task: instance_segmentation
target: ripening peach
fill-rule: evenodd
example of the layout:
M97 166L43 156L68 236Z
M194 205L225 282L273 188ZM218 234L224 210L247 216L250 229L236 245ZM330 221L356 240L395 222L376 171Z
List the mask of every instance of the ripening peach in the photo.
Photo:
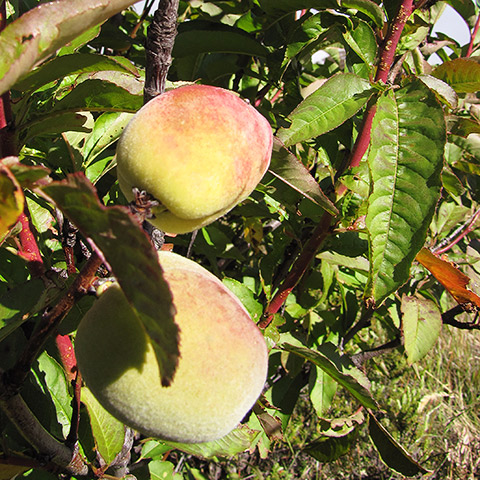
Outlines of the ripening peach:
M117 169L120 188L129 201L133 201L132 187L147 192L159 202L159 206L153 208L154 218L149 221L162 230L173 233L185 233L207 225L230 210L249 195L255 188L268 168L272 152L273 136L269 123L258 111L231 91L216 87L196 84L181 87L166 92L150 101L140 109L127 126L119 142L117 150Z
M118 285L108 288L81 321L76 336L75 347L79 368L88 387L104 407L113 415L126 424L147 435L178 442L203 442L220 438L236 427L261 394L266 378L268 362L268 354L264 337L236 296L230 291L212 274L191 260L169 252L159 252L159 259L164 271L164 276L171 290L176 311L175 319L180 329L180 358L172 384L166 388L161 384L158 364L151 342Z

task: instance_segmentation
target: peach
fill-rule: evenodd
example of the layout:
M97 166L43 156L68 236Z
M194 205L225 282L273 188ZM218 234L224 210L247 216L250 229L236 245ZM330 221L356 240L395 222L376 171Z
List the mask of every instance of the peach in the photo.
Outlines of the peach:
M159 206L153 208L154 219L149 220L159 229L173 233L186 233L207 225L230 210L249 195L254 190L269 166L273 142L272 130L267 120L254 108L232 92L218 87L195 84L180 87L166 92L150 101L140 109L125 128L117 147L117 170L120 188L129 201L133 201L132 187L147 192L159 202Z
M174 379L169 387L161 386L158 363L150 340L130 307L119 286L115 284L106 290L87 313L80 323L75 340L75 347L78 365L86 384L105 409L121 421L146 435L179 442L203 442L220 438L234 429L251 408L261 393L266 379L268 360L268 354L264 337L236 296L232 293L211 273L191 260L170 252L159 252L159 259L172 294L176 312L175 319L180 329L180 357Z

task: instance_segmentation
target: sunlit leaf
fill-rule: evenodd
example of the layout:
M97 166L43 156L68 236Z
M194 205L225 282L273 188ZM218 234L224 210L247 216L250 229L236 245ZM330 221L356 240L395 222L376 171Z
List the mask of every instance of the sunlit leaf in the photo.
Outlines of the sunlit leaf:
M322 191L318 183L312 176L298 158L282 145L281 141L274 137L274 144L270 168L270 172L276 177L333 215L337 215L338 211L334 204Z
M224 278L222 282L229 290L233 292L242 303L249 313L255 323L259 321L263 312L263 305L256 300L254 292L244 284L234 279L230 278Z
M341 385L345 388L363 405L368 408L376 408L377 404L370 393L368 380L362 372L354 366L347 356L341 356L331 344L323 344L320 349L314 350L304 347L287 344L283 344L282 349L300 356L311 362L323 370Z
M369 434L372 441L379 453L382 459L389 467L406 476L412 477L418 474L431 473L417 463L411 456L392 436L378 421L372 413L369 414Z
M426 84L429 88L435 92L438 97L452 109L456 109L458 104L458 96L454 89L449 85L443 81L433 76L429 75L423 75L418 77L422 82Z
M113 144L117 140L132 117L133 113L121 112L106 112L98 117L95 123L92 133L86 140L83 149L83 153L84 161L86 166L95 159L95 157L105 150L109 146Z
M66 111L68 112L59 112L55 114L41 117L38 121L28 122L27 126L19 125L19 129L21 133L24 142L41 135L54 134L61 134L65 132L77 131L78 132L89 132L90 130L88 125L89 119L84 113Z
M52 113L63 111L77 111L81 110L96 111L130 112L134 113L143 105L142 86L139 85L137 91L133 92L129 91L123 86L108 81L97 79L89 79L79 84L67 95L54 105ZM127 76L133 83L138 81L133 77Z
M69 432L72 418L72 399L69 391L69 387L62 366L52 357L48 353L44 351L37 360L37 365L35 369L39 378L38 380L44 389L44 393L50 398L54 406L56 415L56 421L61 425L64 438L66 438Z
M431 75L447 83L458 93L468 93L480 90L480 61L472 57L470 58L459 58L443 63L434 69Z
M148 467L150 474L150 480L183 480L184 477L181 474L175 473L175 467L173 463L167 461L161 460L154 460L148 463Z
M366 223L369 232L370 252L370 276L366 291L367 300L374 305L380 305L385 298L407 281L412 261L425 242L426 233L439 197L441 184L440 174L443 166L443 153L446 136L446 130L443 111L434 94L421 82L416 80L397 90L391 90L379 99L372 127L372 138L368 159L373 186L369 201Z
M0 34L0 45L2 45L2 54L0 58L0 94L11 88L19 78L29 72L36 63L92 27L102 22L136 2L138 0L61 0L54 2L45 3L29 11L7 26Z
M432 273L437 280L443 285L459 304L467 306L470 309L480 309L480 297L467 287L470 282L469 278L450 262L435 255L428 249L422 248L415 258L419 262Z
M441 331L442 323L441 314L437 306L432 300L424 298L409 296L403 296L401 305L402 317L402 328L404 340L404 346L408 363L412 364L423 358L430 350L434 345Z
M317 366L310 371L309 386L309 394L312 405L319 417L324 417L331 405L337 389L337 382L322 369Z
M171 293L163 277L157 254L146 235L140 228L131 215L122 207L105 207L100 204L93 187L82 174L69 175L66 180L52 183L41 190L49 196L86 237L91 239L101 251L117 279L126 297L150 336L156 353L163 384L168 386L176 369L179 354L178 345L178 326L174 324Z
M355 28L347 30L343 35L344 39L350 47L363 62L366 67L368 72L373 68L377 52L377 45L374 32L370 26L365 22L359 21Z
M187 453L205 458L220 457L230 457L246 450L250 448L258 436L260 432L249 428L244 424L220 439L213 441L193 444L189 444L173 442L164 442L168 445Z
M20 90L34 90L64 76L89 72L95 72L107 70L112 71L118 71L135 75L139 75L136 67L123 57L111 57L97 54L79 53L57 57L43 64L15 85L14 88Z
M0 242L2 241L10 229L14 226L17 221L18 217L22 214L25 200L22 189L15 177L7 167L2 163L0 163Z
M316 137L337 127L357 113L366 103L371 96L373 91L369 81L350 73L334 75L319 88L303 100L288 117L292 124L287 128L281 128L278 132L278 137L287 147Z
M378 28L382 29L385 19L385 15L381 7L371 0L341 0L341 6L344 8L348 8L355 9L363 13L373 20Z
M90 419L90 423L97 450L107 465L112 462L122 449L125 437L125 426L108 412L104 408L97 400L88 388L83 387L81 393L81 399L87 409Z

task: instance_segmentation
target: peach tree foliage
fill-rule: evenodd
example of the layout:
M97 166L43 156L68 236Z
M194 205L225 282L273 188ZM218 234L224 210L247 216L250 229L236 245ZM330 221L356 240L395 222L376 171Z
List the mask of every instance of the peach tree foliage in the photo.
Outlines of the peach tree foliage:
M410 366L429 353L444 324L476 329L473 314L480 306L480 299L468 287L470 279L479 284L477 219L480 165L480 60L478 44L478 1L449 0L472 31L472 42L463 46L442 34L432 37L431 28L445 7L445 2L352 0L260 0L179 2L178 24L166 88L194 81L236 91L268 119L276 136L270 169L250 197L217 221L192 234L164 238L168 246L205 266L239 297L267 339L271 353L268 388L244 423L220 441L188 445L138 438L101 408L93 396L81 393L69 340L95 299L89 293L100 278L115 277L153 340L166 385L174 374L177 356L176 330L154 248L126 208L115 174L115 145L124 127L143 103L146 35L152 12L138 14L128 8L134 1L62 0L36 8L38 1L0 2L0 157L0 395L2 443L1 478L65 472L74 476L131 473L143 477L183 478L163 456L172 449L203 458L226 457L257 448L263 459L279 444L301 394L307 396L319 426L304 450L322 462L333 461L348 450L361 432L367 432L386 465L408 477L436 467L414 459L382 422L383 398L377 398L368 378L377 356L398 348ZM335 419L341 389L351 397L349 413ZM445 253L462 268L440 263L439 254ZM163 318L158 319L157 297L164 298ZM426 62L435 51L440 61L436 67ZM314 53L323 52L323 62L311 61ZM454 318L466 310L471 317Z

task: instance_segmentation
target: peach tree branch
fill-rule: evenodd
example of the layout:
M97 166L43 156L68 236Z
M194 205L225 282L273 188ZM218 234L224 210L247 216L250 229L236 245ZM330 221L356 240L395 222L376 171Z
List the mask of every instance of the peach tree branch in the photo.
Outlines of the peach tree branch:
M274 316L279 310L288 296L301 279L324 241L330 235L333 218L329 213L325 212L319 223L294 263L291 270L286 277L271 301L266 308L262 319L259 323L259 328L266 328L271 322ZM395 52L406 22L415 9L414 0L403 0L393 21L390 25L384 41L380 49L378 65L375 81L386 83L395 57ZM375 99L372 99L367 106L360 131L352 151L349 164L350 167L358 166L370 143L372 122L376 109Z
M146 63L144 95L144 104L165 91L166 80L168 71L172 61L171 55L177 31L177 16L179 0L163 0L154 14L151 24L148 29L146 44Z

